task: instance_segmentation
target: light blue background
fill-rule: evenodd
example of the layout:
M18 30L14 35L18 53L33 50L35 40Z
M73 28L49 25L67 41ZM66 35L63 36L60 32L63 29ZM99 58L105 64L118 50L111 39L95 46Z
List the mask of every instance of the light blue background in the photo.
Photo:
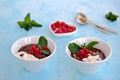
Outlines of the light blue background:
M104 18L105 14L111 11L116 14L120 15L120 0L0 0L0 80L120 80L120 17L116 22L111 22ZM73 66L70 61L65 52L65 47L68 42L76 38L83 37L87 37L85 36L90 36L99 38L107 42L112 46L113 52L113 53L109 60L103 64L99 70L95 74L91 75L85 75L78 72ZM11 53L11 45L18 39L26 36L30 36L33 35L43 35L52 38L55 42L57 46L57 48L56 52L54 56L42 71L37 73L33 73L26 71L13 55ZM48 27L52 22L53 22L58 20L73 23L79 28L78 32L74 35L69 37L55 37L50 31ZM75 22L74 18L76 14L79 11L85 13L89 19L93 20L95 22L104 26L109 27L115 30L119 33L119 35L116 35L112 34L106 35L91 25L79 25L79 24ZM44 26L40 28L33 28L27 32L23 29L19 28L18 24L17 26L17 21L22 21L25 16L29 11L31 14L31 19L33 19L39 22Z

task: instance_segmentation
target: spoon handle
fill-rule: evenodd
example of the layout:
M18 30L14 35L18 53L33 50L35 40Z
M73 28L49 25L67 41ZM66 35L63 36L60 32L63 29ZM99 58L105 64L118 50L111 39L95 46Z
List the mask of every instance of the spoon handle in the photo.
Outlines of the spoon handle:
M110 28L101 26L96 24L93 22L89 20L88 21L89 24L93 24L98 28L100 29L98 30L102 30L102 33L104 30L104 33L109 32L111 32L115 34L117 34L119 33L114 30Z
M119 33L114 30L110 28L101 26L100 27L107 31L111 32L115 34L117 34Z
M106 34L108 34L108 32L102 28L97 25L95 26L101 31Z
M97 25L95 26L104 30L104 31L111 32L115 34L117 34L119 33L114 30L110 28Z
M93 22L89 20L88 19L87 24L91 24L96 26L96 28L100 30L102 32L106 34L108 34L108 32L104 30L104 29L97 25Z

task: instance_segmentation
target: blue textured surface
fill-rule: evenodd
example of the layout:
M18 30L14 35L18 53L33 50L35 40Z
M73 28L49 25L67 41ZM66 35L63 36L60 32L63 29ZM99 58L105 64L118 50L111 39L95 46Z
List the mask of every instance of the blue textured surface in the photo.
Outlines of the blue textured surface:
M0 0L0 80L120 80L120 46L120 18L116 21L115 22L111 22L106 19L104 17L107 12L111 11L116 14L120 15L120 1L118 0L67 0ZM99 38L106 41L107 42L112 46L113 52L112 56L108 61L103 64L99 70L95 74L91 75L85 75L78 72L73 66L70 62L70 61L65 52L65 47L68 42L73 39L80 37L87 37L85 36L90 36ZM26 36L30 36L31 35L44 35L53 39L55 42L57 46L56 54L55 55L41 72L36 73L32 73L25 70L22 66L11 53L11 45L18 39ZM73 36L67 37L55 37L50 31L48 27L50 23L54 22L54 21L58 20L76 24L79 28L78 32ZM91 25L80 25L75 22L74 19L75 16L77 11L80 11L86 14L88 18L101 25L109 27L119 32L119 35L116 35L112 34L106 35L101 32ZM31 18L37 21L38 22L42 23L43 27L41 28L33 28L29 31L28 32L18 27L17 22L23 20L24 16L29 12L31 13Z

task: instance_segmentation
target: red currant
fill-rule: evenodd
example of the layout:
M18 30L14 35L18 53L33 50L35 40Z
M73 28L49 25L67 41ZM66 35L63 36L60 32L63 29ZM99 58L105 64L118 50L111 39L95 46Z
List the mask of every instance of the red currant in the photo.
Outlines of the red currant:
M48 47L47 46L43 46L42 49L43 50L48 50Z

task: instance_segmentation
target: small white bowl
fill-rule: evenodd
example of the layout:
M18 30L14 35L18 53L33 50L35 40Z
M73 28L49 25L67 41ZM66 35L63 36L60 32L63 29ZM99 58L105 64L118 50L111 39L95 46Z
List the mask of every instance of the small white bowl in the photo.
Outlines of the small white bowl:
M19 39L14 43L13 44L11 48L11 51L14 56L20 61L27 70L33 72L37 72L43 69L45 65L46 63L47 65L48 60L53 56L56 50L56 45L53 41L53 40L47 37L46 38L48 42L48 48L49 48L51 52L51 56L50 54L49 56L42 59L36 60L24 60L16 56L16 54L21 47L28 44L37 44L40 36L30 36L26 37Z
M51 29L51 25L49 26L49 28L53 35L57 36L57 37L65 37L65 36L69 36L75 34L78 31L78 27L74 25L70 24L69 25L71 25L74 26L76 28L76 30L72 32L69 32L69 33L54 33L54 31ZM68 23L67 23L68 24Z
M107 43L102 40L98 39L99 38L89 37L83 37L85 38L81 38L75 39L69 42L66 47L66 52L69 57L73 62L75 67L82 73L87 74L92 74L96 72L102 64L103 63L111 56L112 52L111 46ZM105 59L101 61L93 62L83 62L75 59L71 57L71 53L68 48L68 46L69 44L74 42L75 43L79 45L83 44L84 43L88 44L88 43L92 41L97 41L100 43L96 45L95 46L95 47L101 50L105 55Z

